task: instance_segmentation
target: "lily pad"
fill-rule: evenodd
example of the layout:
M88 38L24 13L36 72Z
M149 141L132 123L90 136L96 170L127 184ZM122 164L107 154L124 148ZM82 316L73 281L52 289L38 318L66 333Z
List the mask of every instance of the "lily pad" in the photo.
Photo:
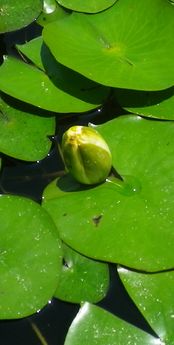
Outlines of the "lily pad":
M6 319L19 318L30 315L45 306L52 297L57 287L62 258L61 243L58 237L56 229L54 224L49 216L38 204L33 201L23 197L5 195L1 195L0 200L0 221L1 225L0 232L0 293L2 297L0 303L0 319Z
M1 94L0 101L0 124L1 122L0 131L0 151L5 154L18 159L29 161L34 161L43 159L49 152L52 144L48 137L55 134L55 116L49 116L43 111L39 110L37 111L31 107L26 109L25 104L21 103L23 102L17 104L14 99Z
M165 90L148 92L149 91L137 91L133 90L115 89L115 96L119 104L126 110L132 113L145 116L150 117L168 120L174 120L174 87Z
M54 22L46 26L43 31L44 40L57 60L64 65L101 84L113 87L142 90L160 90L168 87L173 86L174 74L174 9L168 1L154 0L131 0L123 0L117 2L110 8L105 11L91 15L78 13L76 12L60 21ZM80 35L81 31L84 35Z
M173 248L174 234L173 230L174 222L173 210L174 206L174 185L173 181L174 159L174 123L144 119L138 116L122 116L97 127L109 146L113 157L113 166L122 179L116 178L110 178L103 184L82 190L73 191L68 181L64 181L64 176L55 187L64 191L56 198L44 198L43 205L51 215L58 229L61 239L70 246L84 255L101 260L109 261L142 270L155 271L173 268L174 264L174 255Z
M35 19L36 19L42 10L42 1L40 0L19 0L21 1L15 0L1 0L0 7L0 32L6 32L16 30L24 27L31 23Z
M6 57L0 68L0 89L11 96L38 107L47 110L61 113L76 112L84 112L96 108L104 102L108 96L110 89L97 84L85 78L56 62L56 61L45 45L41 46L41 42L39 38L33 43L28 43L27 54L35 59L37 56L37 64L39 61L39 66L26 63L24 61L11 57ZM40 69L41 63L44 67L44 69ZM40 54L42 58L38 58Z
M83 256L73 250L69 247L63 244L63 254L64 262L60 275L59 283L56 290L54 296L62 300L75 303L79 303L83 301L97 302L104 298L107 292L109 284L109 276L108 265L104 263L98 262Z
M66 8L70 9L74 11L85 12L92 13L96 13L105 10L114 4L117 0L99 0L101 1L95 0L82 1L80 0L57 0L58 3Z
M66 11L63 7L59 6L57 2L54 0L55 1L50 0L52 1L45 1L44 4L44 9L37 19L37 23L43 27L50 23L50 22L62 19L63 17L68 15L70 11Z
M115 344L123 345L127 344L132 345L138 344L145 345L163 345L159 338L156 338L136 327L122 320L108 312L96 306L89 303L85 303L81 308L76 317L72 323L70 327L65 341L65 345L75 345L79 344L84 345L117 345Z
M174 271L157 273L158 274L145 274L131 271L121 267L118 270L121 279L126 289L133 300L145 318L161 339L165 345L174 345L173 329L174 331L174 302L173 298L174 282Z

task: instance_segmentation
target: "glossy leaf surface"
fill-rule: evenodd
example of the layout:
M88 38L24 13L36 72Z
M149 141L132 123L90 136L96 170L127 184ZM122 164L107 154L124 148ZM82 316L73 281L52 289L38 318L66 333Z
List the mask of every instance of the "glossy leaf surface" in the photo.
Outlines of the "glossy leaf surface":
M29 24L35 19L37 18L40 13L42 9L42 1L40 0L19 0L21 1L15 0L1 0L0 5L0 32L6 32L16 30L21 28Z
M174 271L157 273L158 274L146 274L134 272L125 269L120 267L118 271L121 279L126 289L133 300L145 318L154 330L160 337L164 344L169 345L174 345L174 303L173 297L174 283Z
M64 11L66 10L62 8L64 7L59 6L57 2L55 1L51 1L50 7L49 4L49 0L48 3L45 9L39 16L37 19L37 23L43 27L52 22L58 20L62 19L65 16L69 14L69 11Z
M57 0L58 3L66 8L70 9L74 11L85 12L92 13L96 13L104 10L113 5L117 0L99 0L101 1L95 0L82 1L80 0Z
M0 89L11 96L38 107L44 109L56 112L66 113L69 112L84 112L95 108L102 104L107 97L109 92L109 89L96 84L91 81L68 69L57 63L48 50L45 45L42 51L38 50L38 53L32 52L31 54L37 56L42 55L42 62L45 68L46 69L42 70L33 65L24 62L18 59L11 57L7 57L0 68ZM40 41L38 45L40 48Z
M34 161L43 159L49 152L52 144L48 136L54 135L55 131L55 117L46 115L44 111L36 110L32 107L25 109L25 103L20 103L16 104L15 100L4 95L0 99L0 151L5 154L18 159L30 161Z
M102 263L88 258L81 255L73 250L69 247L63 244L63 252L64 264L63 264L57 289L54 296L62 300L75 303L79 303L83 301L96 302L100 301L106 294L108 288L109 282L109 273L107 264Z
M90 345L123 345L127 344L132 345L138 344L145 345L162 345L162 342L158 339L148 334L128 323L120 319L108 312L94 305L87 303L85 303L80 310L72 323L68 333L65 341L65 345Z
M36 203L23 197L5 195L0 197L0 221L1 225L0 230L0 293L3 297L0 301L0 319L5 319L20 318L31 314L44 307L54 294L58 281L61 264L62 254L60 243L54 224L48 214Z
M174 202L173 196L174 192L173 176L174 164L173 158L174 152L174 122L153 121L134 116L123 116L102 125L97 128L108 144L112 154L114 167L123 180L116 178L93 188L73 189L73 181L62 177L55 186L63 191L58 198L49 196L48 201L45 195L44 205L53 218L57 226L60 236L64 242L85 255L98 259L119 263L127 266L149 271L153 271L172 268L174 264L173 242L174 238L173 228L174 224L173 208Z
M158 0L150 1L152 0L131 0L123 0L115 3L112 7L107 10L94 15L75 13L58 22L51 23L44 28L43 33L44 40L57 60L61 63L70 68L99 83L110 86L122 88L144 90L159 90L164 89L173 85L174 75L174 23L173 19L174 13L174 7L170 5L168 1ZM82 31L84 35L79 35Z
M115 91L115 96L119 104L126 110L133 113L150 117L168 120L174 120L174 87L165 90L152 92L117 89Z

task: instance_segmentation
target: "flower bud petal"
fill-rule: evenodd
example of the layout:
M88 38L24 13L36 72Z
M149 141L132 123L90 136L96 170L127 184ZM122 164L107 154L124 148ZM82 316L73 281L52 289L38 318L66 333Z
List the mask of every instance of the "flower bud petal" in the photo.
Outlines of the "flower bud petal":
M103 182L107 177L111 169L112 163L112 159L111 154L109 148L107 144L100 134L94 129L90 127L80 126L73 126L66 131L63 136L62 141L62 152L64 160L66 167L76 180L84 184L95 184Z

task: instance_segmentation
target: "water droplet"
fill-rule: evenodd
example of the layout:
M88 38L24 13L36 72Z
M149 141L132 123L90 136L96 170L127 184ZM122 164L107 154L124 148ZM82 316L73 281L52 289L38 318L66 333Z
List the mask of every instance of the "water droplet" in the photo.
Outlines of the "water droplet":
M113 177L109 178L106 179L106 182L110 183L119 193L128 196L133 196L136 194L140 193L141 189L141 184L139 180L135 177L130 175L125 175L124 177L123 175L123 180Z

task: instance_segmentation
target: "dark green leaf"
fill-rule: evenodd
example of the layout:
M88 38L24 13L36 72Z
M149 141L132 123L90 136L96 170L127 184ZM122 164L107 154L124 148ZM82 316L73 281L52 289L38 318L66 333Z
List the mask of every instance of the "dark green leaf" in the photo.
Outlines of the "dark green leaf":
M40 0L1 0L0 5L0 32L6 32L16 30L21 28L29 24L35 19L37 18L40 13L42 9L42 1Z
M12 99L4 95L0 99L0 151L6 154L15 158L30 161L34 161L43 159L49 152L52 144L48 136L54 135L55 131L55 117L51 116L46 116L44 111L39 110L37 111L31 107L26 109L26 105L23 103L15 103L14 99Z

